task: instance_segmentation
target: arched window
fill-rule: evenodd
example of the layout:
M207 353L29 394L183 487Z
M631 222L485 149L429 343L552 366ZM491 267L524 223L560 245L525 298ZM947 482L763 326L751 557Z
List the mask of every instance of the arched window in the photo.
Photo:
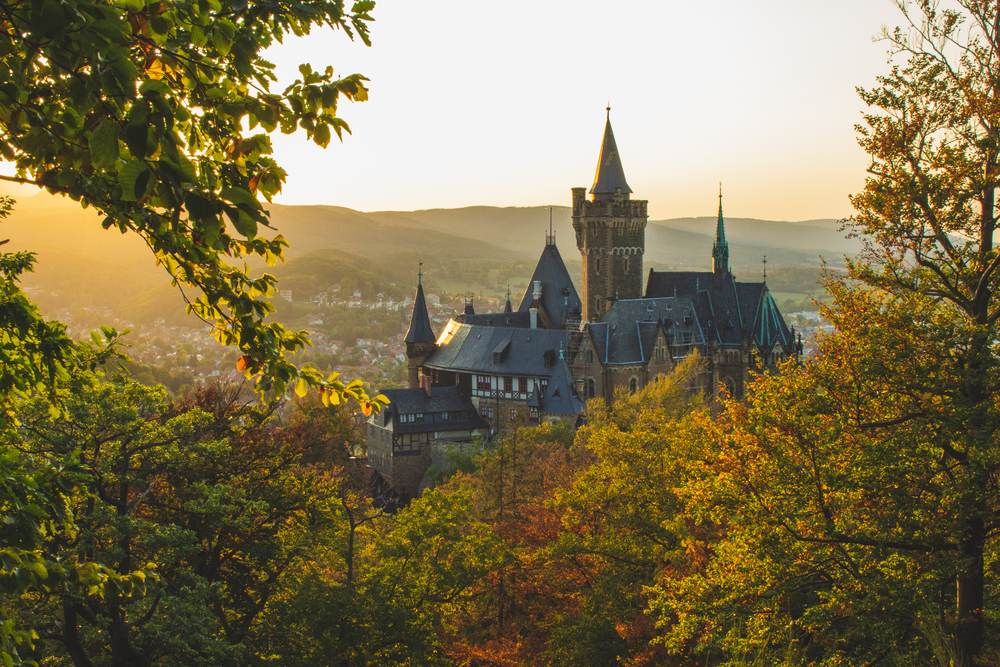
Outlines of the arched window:
M593 378L587 378L586 383L585 393L587 398L592 398L596 396L596 386L595 382Z
M638 381L636 377L632 377L629 381L629 392L634 394L638 388Z

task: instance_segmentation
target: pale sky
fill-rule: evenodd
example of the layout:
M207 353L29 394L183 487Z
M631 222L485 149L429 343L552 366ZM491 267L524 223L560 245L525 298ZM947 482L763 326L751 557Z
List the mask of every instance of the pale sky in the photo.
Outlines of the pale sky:
M354 133L323 151L301 138L275 137L276 156L290 174L280 202L335 204L363 210L499 205L568 205L571 187L591 185L607 102L633 198L649 199L652 218L713 215L718 181L724 181L728 215L793 220L848 215L848 194L862 187L867 158L857 146L853 127L863 110L854 88L886 70L886 45L874 40L884 25L897 25L901 18L892 0L513 0L501 3L478 0L378 0L371 49L328 30L274 47L269 53L285 82L295 77L299 61L371 77L370 101L340 106Z

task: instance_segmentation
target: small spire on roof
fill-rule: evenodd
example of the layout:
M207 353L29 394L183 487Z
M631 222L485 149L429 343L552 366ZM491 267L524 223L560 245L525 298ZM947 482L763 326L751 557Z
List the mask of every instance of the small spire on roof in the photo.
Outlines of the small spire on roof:
M406 343L420 343L433 342L436 338L431 325L424 294L422 283L422 261L418 265L418 283L414 299L413 309L409 328L404 339Z
M504 308L504 313L512 313L511 293L509 280L508 280L506 291L506 300Z
M721 275L729 272L729 248L725 233L725 228L722 203L722 184L720 180L718 197L719 199L716 236L713 246L713 271L717 274Z

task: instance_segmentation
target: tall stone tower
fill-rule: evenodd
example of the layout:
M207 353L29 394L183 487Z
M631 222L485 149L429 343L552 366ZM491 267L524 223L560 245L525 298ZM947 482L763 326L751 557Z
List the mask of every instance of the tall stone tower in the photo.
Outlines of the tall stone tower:
M415 295L410 325L405 338L405 342L408 370L408 387L413 388L420 388L420 367L436 349L436 338L431 325L422 284L422 270L418 274L418 283Z
M590 191L591 199L587 200L585 187L572 188L572 218L577 244L582 256L583 270L583 319L588 322L602 319L615 299L640 298L643 292L643 275L644 235L647 222L647 201L630 200L631 190L627 183L610 122L610 107L608 113L595 178Z

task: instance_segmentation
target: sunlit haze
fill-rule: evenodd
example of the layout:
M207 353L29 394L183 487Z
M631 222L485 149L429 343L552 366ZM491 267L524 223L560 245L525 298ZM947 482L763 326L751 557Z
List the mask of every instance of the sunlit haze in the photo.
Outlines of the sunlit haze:
M663 218L712 214L717 181L723 181L731 214L774 219L801 219L844 216L851 210L846 196L861 186L867 162L853 135L862 109L854 86L870 84L885 67L885 45L874 40L884 25L896 25L901 18L892 0L806 0L618 2L568 1L491 3L444 0L423 3L383 0L376 7L372 49L328 31L279 45L269 51L285 82L295 77L298 63L331 64L340 72L362 72L371 78L371 99L363 104L343 104L340 112L354 132L325 151L298 137L275 137L277 155L290 174L280 201L287 203L330 203L364 210L496 205L568 204L570 186L591 185L606 104L610 101L612 118L626 173L635 196L650 200L650 216Z

